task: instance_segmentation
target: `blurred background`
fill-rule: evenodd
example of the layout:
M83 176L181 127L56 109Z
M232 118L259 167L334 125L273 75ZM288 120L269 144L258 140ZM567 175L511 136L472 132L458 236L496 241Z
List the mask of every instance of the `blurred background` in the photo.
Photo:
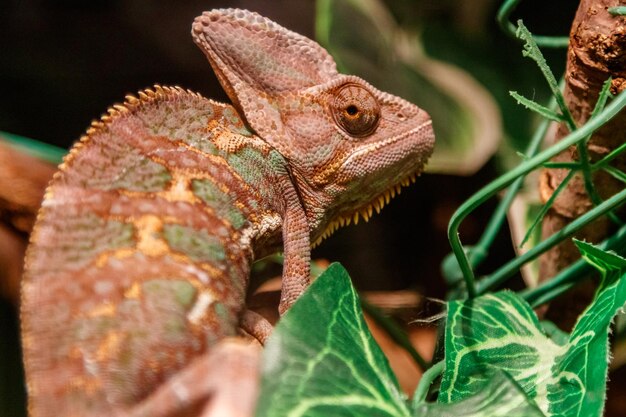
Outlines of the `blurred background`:
M178 85L219 101L228 101L203 54L192 42L189 29L194 17L211 8L232 7L251 9L290 29L321 42L335 57L341 70L361 75L374 85L417 103L433 116L438 146L427 173L368 223L341 229L314 251L313 257L342 262L360 290L368 291L410 290L429 297L444 298L445 288L440 271L441 261L450 251L445 233L450 215L470 194L521 160L515 151L523 149L537 121L508 95L511 89L542 103L548 99L547 87L534 63L522 57L520 43L501 32L494 19L500 0L340 0L332 1L294 0L231 1L192 0L174 1L101 0L82 1L2 0L0 7L0 130L46 142L67 149L79 138L89 124L115 102L122 102L125 95L156 84ZM20 359L15 289L0 295L0 416L25 416ZM578 3L570 0L538 1L523 1L513 15L513 20L520 18L533 33L545 35L567 35ZM17 249L0 258L0 281L13 278L28 231L8 228L7 235L16 240ZM465 244L478 240L496 202L492 201L471 215L460 229ZM484 268L490 271L514 255L508 228L502 231ZM557 77L562 73L565 61L565 49L543 51Z

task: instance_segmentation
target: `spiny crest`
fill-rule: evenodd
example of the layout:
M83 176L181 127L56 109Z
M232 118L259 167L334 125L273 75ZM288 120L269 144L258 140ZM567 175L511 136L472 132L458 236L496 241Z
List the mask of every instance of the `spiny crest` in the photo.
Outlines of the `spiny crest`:
M171 96L188 95L197 98L204 98L198 93L184 89L178 86L162 86L155 84L153 89L148 88L138 92L138 98L131 94L125 95L125 102L122 104L115 104L107 109L107 114L104 114L99 121L93 121L85 136L91 135L109 123L115 118L128 113L136 109L145 104L151 103L160 100L170 98Z
M99 120L93 120L90 126L76 144L71 148L69 153L65 157L53 179L56 179L86 143L90 141L93 136L102 131L117 118L135 111L142 106L148 104L161 100L165 100L175 96L182 96L184 95L200 99L205 99L202 95L196 92L177 86L163 86L156 84L151 88L147 88L138 92L138 97L131 94L125 95L125 101L121 104L117 103L108 108L105 114L103 114Z
M407 187L411 184L416 182L419 173L414 173L400 181L398 184L393 185L373 199L371 203L364 208L344 215L341 215L332 220L321 235L313 242L312 247L314 248L320 244L325 239L332 235L337 229L352 224L350 223L358 224L360 216L367 223L372 216L374 211L378 214L390 201L393 198L401 193L402 187Z

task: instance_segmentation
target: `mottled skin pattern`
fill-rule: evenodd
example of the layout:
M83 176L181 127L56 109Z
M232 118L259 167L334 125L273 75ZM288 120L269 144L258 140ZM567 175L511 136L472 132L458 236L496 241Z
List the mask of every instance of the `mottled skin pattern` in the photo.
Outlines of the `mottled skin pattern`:
M193 24L192 35L209 60L235 106L220 104L183 89L157 86L113 107L73 148L48 189L29 248L22 303L24 354L31 416L73 416L138 415L149 406L156 389L171 394L182 403L177 411L161 411L162 415L195 415L195 405L184 404L181 393L193 392L195 387L172 383L173 376L194 366L194 360L208 356L220 339L237 333L252 260L282 248L285 254L280 312L287 310L309 283L310 246L340 226L378 211L400 187L415 178L432 151L434 139L429 116L413 104L377 90L357 77L338 74L333 60L319 45L252 12L228 9L203 13Z

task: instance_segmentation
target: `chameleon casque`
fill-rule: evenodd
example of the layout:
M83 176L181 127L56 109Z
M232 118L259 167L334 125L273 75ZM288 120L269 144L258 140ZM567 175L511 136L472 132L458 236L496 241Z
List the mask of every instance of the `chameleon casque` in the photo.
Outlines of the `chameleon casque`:
M195 415L181 399L193 386L183 387L170 383L173 376L195 365L195 359L209 355L224 337L236 335L245 307L246 289L252 261L282 248L284 252L280 313L285 312L309 284L310 247L339 227L380 210L401 185L407 185L420 173L434 146L434 136L429 116L417 106L376 89L358 77L339 74L331 56L316 43L257 14L243 10L223 9L203 13L192 24L192 37L205 54L233 105L218 103L177 87L155 87L128 97L91 126L67 156L47 190L27 255L21 307L24 356L31 416L105 416L158 415L139 411L158 391L172 391L181 403L177 412L163 411L162 415Z

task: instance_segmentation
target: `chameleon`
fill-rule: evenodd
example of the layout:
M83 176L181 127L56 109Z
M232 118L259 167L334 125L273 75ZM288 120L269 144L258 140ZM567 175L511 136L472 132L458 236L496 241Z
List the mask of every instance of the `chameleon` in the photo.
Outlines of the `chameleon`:
M310 283L310 248L342 226L368 218L420 174L435 145L430 115L413 104L379 90L357 76L340 74L332 57L318 43L282 27L257 13L236 9L206 11L192 23L191 35L206 57L233 104L222 104L182 88L156 85L111 107L101 119L93 123L64 159L46 191L27 252L21 302L22 339L30 416L93 416L194 415L198 402L183 401L202 384L188 379L186 387L176 376L196 366L201 358L210 357L225 338L237 335L245 313L245 297L252 261L282 249L284 256L279 313L285 313ZM146 413L156 393L180 400L172 410Z

